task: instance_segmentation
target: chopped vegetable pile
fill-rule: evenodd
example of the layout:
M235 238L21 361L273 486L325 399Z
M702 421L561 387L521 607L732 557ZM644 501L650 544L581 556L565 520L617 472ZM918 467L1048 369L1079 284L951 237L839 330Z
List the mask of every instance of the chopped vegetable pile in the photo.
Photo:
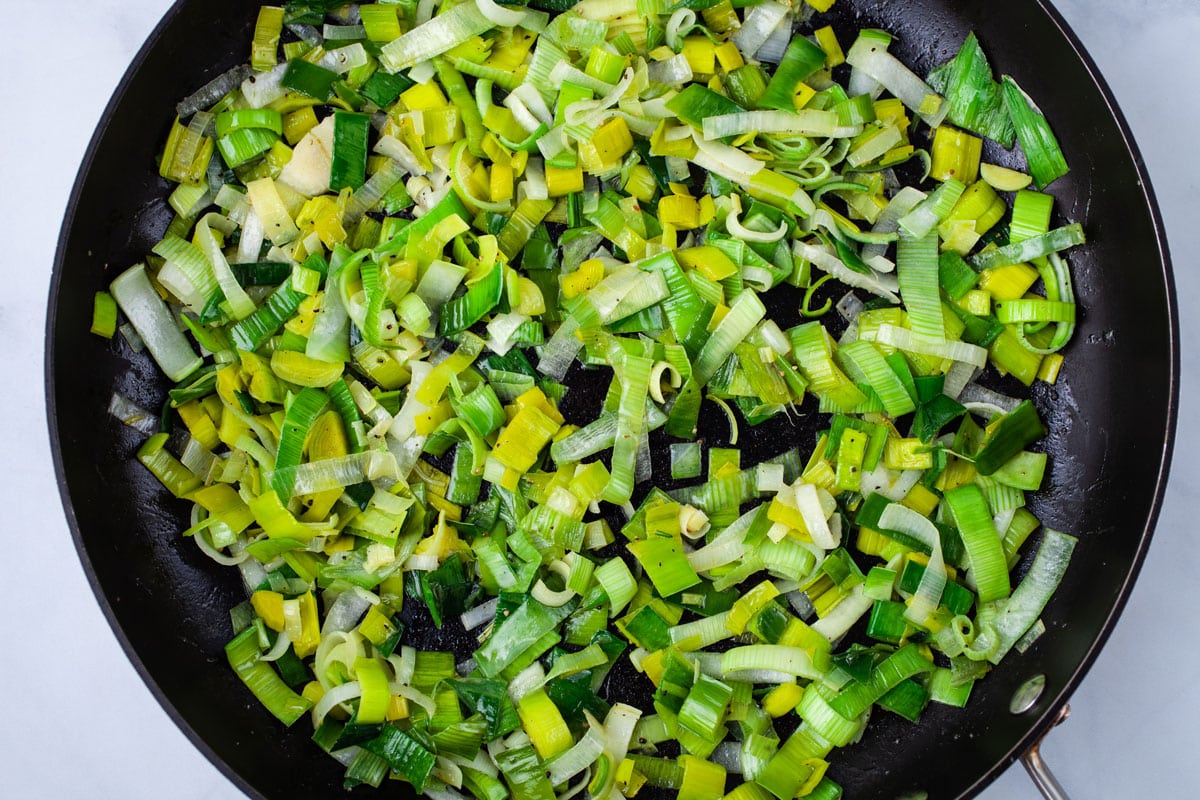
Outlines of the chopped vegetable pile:
M916 722L929 702L964 706L976 679L1045 630L1039 617L1066 569L1075 538L1046 529L1022 579L1012 573L1038 523L1025 499L1042 485L1048 457L1033 449L1046 432L1035 405L977 384L980 375L1011 375L1010 385L1055 382L1077 313L1064 251L1085 241L1078 223L1051 229L1053 197L1040 191L1068 170L1047 120L1009 76L997 81L975 36L923 79L894 56L884 30L836 31L821 16L834 2L607 0L532 0L527 8L480 0L362 4L309 0L259 9L249 62L183 100L160 158L176 216L153 252L96 296L94 332L124 340L151 355L174 386L161 416L114 395L112 413L150 435L136 456L172 494L192 504L191 539L216 562L240 568L250 598L233 610L228 663L268 710L287 726L309 716L316 744L346 765L346 787L401 779L437 800L555 800L633 797L648 786L676 790L681 800L839 798L835 749L853 745L877 707ZM461 626L477 638L474 652L429 649ZM982 160L1019 143L1029 175ZM702 419L728 420L729 436L697 440ZM589 387L604 403L587 411L564 399ZM808 420L819 436L787 435L786 420ZM777 455L745 464L738 440ZM651 448L669 454L669 475L652 469Z

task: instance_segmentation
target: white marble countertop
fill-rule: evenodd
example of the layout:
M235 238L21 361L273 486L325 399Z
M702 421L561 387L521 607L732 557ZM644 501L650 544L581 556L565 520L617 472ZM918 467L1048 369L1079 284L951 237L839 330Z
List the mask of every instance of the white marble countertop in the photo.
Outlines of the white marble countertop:
M35 25L51 7L40 5L26 13L30 27L0 48L0 108L8 109L0 138L0 215L10 289L0 296L0 364L10 383L1 400L8 444L0 468L8 558L0 599L9 621L1 667L7 720L0 728L0 771L6 778L2 796L32 800L39 798L234 798L241 795L185 738L138 678L100 612L73 548L57 496L46 431L42 382L44 311L58 228L75 173L102 109L136 50L171 3L167 0L62 0L52 5L52 34ZM1200 794L1200 727L1191 717L1200 710L1200 686L1193 677L1200 649L1194 610L1200 605L1200 548L1195 547L1191 503L1200 500L1200 465L1191 458L1200 441L1200 407L1196 406L1200 325L1184 316L1182 403L1174 469L1154 544L1126 611L1112 638L1072 701L1073 717L1048 738L1043 751L1074 798L1186 798ZM1200 297L1200 280L1189 239L1200 213L1194 141L1200 122L1195 86L1200 74L1200 6L1192 0L1059 0L1059 7L1100 65L1135 131L1163 210L1174 256L1181 310ZM986 800L1037 796L1021 769L1015 766L981 796Z

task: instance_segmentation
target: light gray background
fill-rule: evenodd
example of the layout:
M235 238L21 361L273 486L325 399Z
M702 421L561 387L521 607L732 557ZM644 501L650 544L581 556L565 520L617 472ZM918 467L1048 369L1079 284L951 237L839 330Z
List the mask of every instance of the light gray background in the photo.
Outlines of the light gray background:
M237 790L194 749L146 689L119 647L86 582L63 517L53 477L45 423L42 378L44 312L55 244L72 181L98 118L129 61L167 8L170 0L70 0L33 4L0 0L5 16L14 21L0 53L0 222L4 287L0 294L0 403L4 440L0 485L4 550L0 602L6 621L0 656L3 720L0 724L0 796L15 798L172 798L179 800L239 797ZM1170 236L1183 319L1183 396L1175 465L1154 545L1125 614L1105 650L1072 701L1073 717L1051 735L1043 750L1077 800L1081 798L1188 798L1200 795L1200 683L1196 679L1200 560L1195 538L1200 410L1195 401L1200 331L1192 313L1200 291L1193 255L1200 214L1196 160L1200 120L1200 5L1192 0L1060 0L1059 7L1099 64L1132 126L1150 170ZM1037 796L1018 765L981 795L987 800Z

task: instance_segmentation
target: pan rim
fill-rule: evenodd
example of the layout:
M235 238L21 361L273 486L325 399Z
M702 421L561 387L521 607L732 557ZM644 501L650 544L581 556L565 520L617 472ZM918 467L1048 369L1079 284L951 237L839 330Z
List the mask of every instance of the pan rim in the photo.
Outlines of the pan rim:
M1117 127L1140 183L1141 196L1151 219L1167 304L1167 342L1169 351L1164 439L1151 501L1132 562L1099 631L1069 677L1013 746L959 795L958 800L970 800L992 783L1052 727L1059 713L1091 669L1121 617L1144 563L1163 505L1173 455L1178 420L1180 381L1179 317L1173 267L1164 222L1144 160L1128 122L1100 69L1078 36L1049 0L1035 0L1037 6L1068 44L1098 90ZM73 182L58 238L49 287L45 331L44 382L46 387L45 404L55 477L67 524L90 587L108 623L129 660L156 700L182 733L217 770L249 797L266 800L266 796L221 758L175 706L138 655L100 583L85 544L66 478L58 420L54 335L67 246L79 210L82 193L100 145L134 79L164 33L191 0L175 0L150 33L119 80L98 121Z

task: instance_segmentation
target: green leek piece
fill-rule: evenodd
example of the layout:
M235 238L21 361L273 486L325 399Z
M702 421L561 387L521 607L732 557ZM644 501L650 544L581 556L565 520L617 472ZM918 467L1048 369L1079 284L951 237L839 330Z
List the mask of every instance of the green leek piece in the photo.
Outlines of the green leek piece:
M477 4L465 3L451 8L437 15L426 24L410 30L382 47L380 59L381 63L389 72L396 73L437 56L494 27L495 23L484 15Z
M467 678L448 681L468 709L483 716L487 724L486 740L491 741L505 735L520 727L520 721L516 709L508 695L506 686L502 681Z
M944 499L961 533L972 575L978 591L979 601L985 603L1007 597L1011 591L1008 569L999 534L996 530L985 499L980 488L972 483L947 492Z
M945 84L941 89L948 102L947 121L999 143L1006 148L1012 148L1015 133L1000 85L995 82L991 68L973 31L966 38L955 57L949 62Z
M504 751L496 757L496 761L506 781L516 797L526 800L551 800L555 797L552 785L549 782L533 748L527 745L522 747Z
M338 74L332 71L300 59L290 60L281 81L283 87L320 101L325 101L329 99L333 90L333 85L338 79Z
M282 118L279 112L271 109L241 109L219 113L216 118L216 132L218 137L225 137L234 132L240 130L257 129L270 131L278 136L282 134Z
M946 581L941 600L941 605L955 615L966 614L974 602L974 593L958 584L952 581ZM914 560L908 560L900 577L898 587L901 592L912 594L918 590L921 579L924 574L926 567Z
M547 607L529 597L510 614L482 647L476 651L475 657L481 671L488 677L494 677L499 674L540 638L554 631L558 624L574 610L576 603L570 602L558 607Z
M250 352L257 351L296 311L306 296L292 289L291 281L287 280L281 285L249 316L235 324L230 332L232 342L238 349Z
M838 350L838 359L845 366L849 375L870 385L883 404L888 414L894 418L912 412L916 407L914 401L906 389L901 379L889 365L877 347L870 342L859 339L844 346Z
M619 558L613 558L597 567L593 574L596 584L601 588L613 614L617 613L627 605L637 592L637 584L625 562Z
M645 425L644 411L653 361L624 352L621 356L620 398L617 413L617 428L614 441L610 479L602 494L602 498L614 504L622 504L628 502L633 493L637 455Z
M92 324L89 332L110 339L116 333L118 312L116 302L110 293L102 291L97 291L94 296Z
M368 137L370 129L370 118L366 115L339 111L335 113L333 157L330 173L330 188L335 191L345 188L358 189L363 186L366 179L366 166L368 151Z
M419 792L423 791L431 774L436 761L435 755L410 734L392 725L384 725L379 736L363 744L363 748L383 759L392 770L401 775Z
M1026 447L1044 436L1046 431L1032 403L1026 399L999 421L976 457L975 463L976 469L981 475L991 475L1003 466Z
M936 233L931 232L921 237L910 236L902 230L897 250L897 275L899 280L901 296L907 309L909 323L914 334L930 339L941 340L946 338L946 328L939 291L939 265Z
M981 271L1034 260L1084 243L1086 239L1081 226L1077 222L1073 224L993 250L985 251L974 257L971 263Z
M919 722L921 712L924 710L931 698L930 692L919 682L913 679L909 679L902 682L891 690L878 700L879 706L895 713L914 723Z
M284 22L284 8L263 5L259 10L253 36L251 51L251 65L254 69L262 71L269 70L276 66L278 57L278 48Z
M746 110L732 101L701 85L692 83L687 86L666 103L666 107L680 119L696 128L701 130L704 118L738 113Z
M165 447L169 437L167 433L159 433L150 437L137 451L137 459L176 497L185 497L202 485L202 480L174 457Z
M1013 204L1009 238L1010 243L1015 244L1049 232L1054 200L1052 195L1026 190L1017 191Z
M388 108L395 102L402 92L416 84L405 75L376 72L363 84L360 90L361 95L382 109Z
M814 761L825 757L832 749L831 743L807 725L802 725L788 738L755 779L758 784L767 790L779 800L791 800L812 776L815 769Z
M292 264L280 262L261 262L250 264L230 264L230 268L239 284L244 287L254 286L277 285L281 283L292 275Z
M867 681L852 683L830 700L830 707L845 718L854 718L865 712L868 708L905 679L932 670L933 666L921 653L916 645L906 645L885 659L873 668Z
M403 33L398 14L399 9L391 4L362 4L358 8L366 36L371 42L389 42L400 37Z
M978 273L955 252L948 251L941 254L938 261L939 275L939 284L951 300L959 300L969 291L975 288L979 279Z
M484 278L468 289L466 293L451 301L442 308L438 331L444 335L465 330L480 320L499 304L504 290L504 276L503 267L497 263Z
M1069 169L1059 144L1042 112L1009 75L1002 78L1003 98L1034 180L1039 190L1044 188L1067 173Z
M723 78L723 83L727 93L736 103L745 108L757 107L767 89L768 81L761 66L757 64L746 64L729 71Z
M757 107L794 111L793 97L799 84L823 66L826 58L825 52L815 44L802 36L794 36L784 52L783 57L766 88L765 92L757 101Z
M671 477L675 480L699 477L701 471L701 457L702 449L700 444L695 442L671 444Z
M232 168L240 167L270 150L279 137L270 131L259 128L240 128L217 140L217 148L226 164Z
M260 660L257 631L254 627L250 627L231 640L225 647L226 658L237 675L269 712L286 725L290 726L306 713L312 705L310 701L294 693L283 681L268 662Z
M312 388L304 388L293 400L284 418L275 465L276 469L272 483L275 490L282 498L290 498L295 478L295 468L300 464L303 446L309 431L318 416L328 405L329 399L325 392Z
M877 600L872 608L866 631L868 637L897 646L905 635L908 625L905 615L906 608L904 604L887 600Z
M458 110L465 129L469 149L474 156L483 157L482 142L485 132L482 116L476 103L462 76L448 60L439 57L433 62L437 70L438 79L446 90L448 97Z
M664 597L674 595L699 583L700 579L689 565L681 544L675 537L654 537L629 543L629 549L642 565L660 595Z

